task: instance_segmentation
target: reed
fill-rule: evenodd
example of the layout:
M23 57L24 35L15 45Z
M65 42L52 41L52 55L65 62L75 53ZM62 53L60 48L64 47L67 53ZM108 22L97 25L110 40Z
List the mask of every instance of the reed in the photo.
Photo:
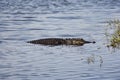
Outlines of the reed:
M108 21L108 25L109 29L107 31L107 37L109 37L109 41L111 43L107 46L111 47L110 46L114 48L120 48L120 20L119 19L115 19L115 20ZM113 33L108 32L111 31ZM109 30L110 29L112 30Z

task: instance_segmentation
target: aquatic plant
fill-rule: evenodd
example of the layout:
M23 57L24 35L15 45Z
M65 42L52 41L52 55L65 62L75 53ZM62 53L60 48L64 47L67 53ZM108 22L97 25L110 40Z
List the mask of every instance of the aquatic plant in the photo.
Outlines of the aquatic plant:
M103 63L103 59L102 56L98 55L96 55L92 54L91 56L87 57L87 63L89 64L93 63L98 62L100 63L100 67L101 67Z
M118 19L114 19L116 20L112 20L108 21L108 27L106 32L106 36L107 36L110 43L108 46L108 47L119 48L120 48L120 20ZM112 33L111 34L111 32L112 32Z

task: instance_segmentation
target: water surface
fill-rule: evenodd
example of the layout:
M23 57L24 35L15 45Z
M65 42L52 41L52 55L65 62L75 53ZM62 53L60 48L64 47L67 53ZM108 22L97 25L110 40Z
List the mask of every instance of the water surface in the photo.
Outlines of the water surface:
M120 70L120 63L119 65L120 60L119 56L120 50L116 50L112 55L111 52L106 46L106 42L105 31L107 25L106 21L117 18L118 20L120 17L120 0L115 0L87 0L1 0L0 3L0 80L119 80ZM84 38L85 40L96 41L96 44L86 44L83 46L56 46L52 47L48 46L36 45L26 43L27 41L36 39L47 38L52 38L50 37L57 38ZM88 61L92 60L92 62Z

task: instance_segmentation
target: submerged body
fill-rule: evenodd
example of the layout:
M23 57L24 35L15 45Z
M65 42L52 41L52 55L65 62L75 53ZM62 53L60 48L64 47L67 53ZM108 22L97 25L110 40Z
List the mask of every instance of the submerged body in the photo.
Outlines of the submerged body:
M47 39L42 39L29 41L27 43L37 44L48 45L75 45L82 46L83 44L90 43L94 43L96 42L85 41L84 39L80 38L69 38L65 39L59 38L45 38Z

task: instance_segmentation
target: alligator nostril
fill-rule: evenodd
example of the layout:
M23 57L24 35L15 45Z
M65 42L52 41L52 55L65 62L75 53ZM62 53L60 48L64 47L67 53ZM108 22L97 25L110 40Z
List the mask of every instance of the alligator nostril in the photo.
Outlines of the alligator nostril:
M94 40L92 43L96 43Z

